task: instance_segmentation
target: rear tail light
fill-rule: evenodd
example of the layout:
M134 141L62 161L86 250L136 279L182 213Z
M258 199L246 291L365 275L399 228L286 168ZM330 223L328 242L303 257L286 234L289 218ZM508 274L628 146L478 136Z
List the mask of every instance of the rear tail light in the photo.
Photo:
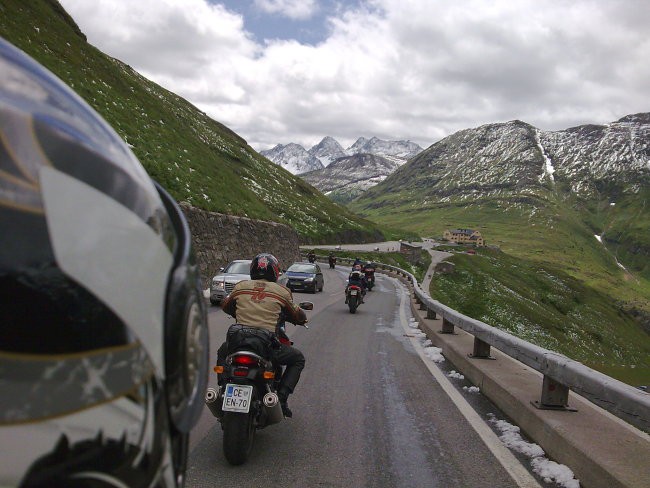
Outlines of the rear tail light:
M254 358L249 356L243 355L237 355L239 356L235 356L232 360L232 364L238 366L249 366L256 365L258 360Z

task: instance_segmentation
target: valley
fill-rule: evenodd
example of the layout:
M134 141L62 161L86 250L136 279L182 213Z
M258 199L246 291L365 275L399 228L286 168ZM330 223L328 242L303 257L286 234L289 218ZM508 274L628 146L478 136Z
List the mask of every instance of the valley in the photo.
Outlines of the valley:
M46 66L88 101L126 140L147 171L178 200L207 211L284 223L294 228L303 244L375 241L387 238L440 237L446 228L475 228L483 232L492 253L482 261L493 265L483 268L469 266L457 279L487 280L489 272L498 273L497 261L510 268L554 275L579 297L578 309L589 303L606 305L595 315L574 312L565 332L560 324L566 320L566 304L546 307L535 327L549 327L553 332L535 334L536 339L550 341L545 347L562 347L572 342L571 332L583 327L582 342L601 335L615 357L627 355L641 365L644 348L650 340L650 186L650 114L632 114L603 125L592 124L546 132L519 120L485 125L456 132L425 149L408 141L392 141L361 137L346 150L330 136L308 150L294 143L274 147L288 158L284 164L254 151L243 138L178 96L148 80L127 65L90 45L76 23L56 2L7 2L4 9L12 14L0 16L0 34ZM465 285L433 280L432 291L463 310L472 311L472 302L484 313L490 303L498 303L504 317L517 308L487 286L482 307L475 293L467 294ZM596 365L601 349L596 338L592 345L566 351ZM535 288L547 286L543 282L523 280L517 287L531 287L529 301L541 300ZM507 329L497 315L484 317ZM297 162L306 157L312 166L299 166ZM612 336L607 330L631 331Z

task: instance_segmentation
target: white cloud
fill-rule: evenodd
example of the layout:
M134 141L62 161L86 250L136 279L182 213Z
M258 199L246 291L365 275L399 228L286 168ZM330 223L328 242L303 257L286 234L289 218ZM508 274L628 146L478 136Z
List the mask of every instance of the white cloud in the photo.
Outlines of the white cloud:
M517 1L377 0L329 13L329 36L317 45L301 45L298 41L272 40L259 45L244 28L243 17L205 0L143 0L134 3L127 0L61 0L93 44L190 101L244 137L257 149L270 148L277 143L298 142L308 147L330 134L346 146L359 136L414 140L425 147L458 130L490 122L520 119L544 129L560 129L583 123L607 123L629 113L648 111L647 87L650 82L650 43L646 34L650 11L638 0ZM295 19L302 5L314 16L317 2L269 1L257 2Z
M263 11L269 13L276 14L280 14L291 19L307 19L312 17L318 9L318 3L314 0L255 0L255 5Z

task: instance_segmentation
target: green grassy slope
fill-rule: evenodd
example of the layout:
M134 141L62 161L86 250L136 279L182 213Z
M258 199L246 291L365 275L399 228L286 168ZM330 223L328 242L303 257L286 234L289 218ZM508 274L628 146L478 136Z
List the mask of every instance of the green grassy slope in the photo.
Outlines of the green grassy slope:
M544 347L561 352L598 370L631 384L649 384L650 380L650 282L648 275L649 258L645 254L650 236L645 204L649 201L647 191L619 197L614 207L607 201L577 202L540 190L537 195L513 195L508 198L491 197L423 203L420 197L406 192L380 192L373 198L356 201L350 206L363 215L384 225L399 226L424 236L439 237L448 228L474 228L480 230L490 245L498 246L503 252L490 254L484 259L457 256L459 271L456 275L436 276L431 285L431 295L450 307ZM602 245L594 236L604 233ZM561 284L553 288L554 281Z
M458 254L448 259L456 264L456 273L435 276L431 286L431 294L438 300L467 315L509 332L528 341L566 355L604 373L633 385L650 385L650 341L647 334L630 315L612 305L610 297L572 277L563 270L489 249L479 249L476 255Z
M369 200L367 196L350 204L352 209L364 216L383 225L399 226L424 236L441 236L446 228L474 228L481 231L489 245L495 245L511 255L561 269L580 281L611 297L613 302L625 302L631 307L650 313L650 282L648 269L650 258L645 254L650 236L647 213L641 217L650 198L647 191L634 195L622 196L614 207L605 202L579 202L567 200L557 194L541 190L536 194L512 195L507 198L493 197L449 200L442 202L432 200L423 204L420 197L403 192L381 193ZM603 245L594 237L604 232ZM617 263L617 258L628 270L622 269Z
M380 236L377 225L364 221L345 208L335 204L302 180L258 154L239 136L223 125L213 120L185 100L144 78L128 66L104 54L86 42L84 35L56 0L0 0L0 35L39 61L69 85L103 116L130 145L151 176L160 182L177 199L207 210L287 223L294 227L305 241L320 241L335 242L343 236L376 240Z

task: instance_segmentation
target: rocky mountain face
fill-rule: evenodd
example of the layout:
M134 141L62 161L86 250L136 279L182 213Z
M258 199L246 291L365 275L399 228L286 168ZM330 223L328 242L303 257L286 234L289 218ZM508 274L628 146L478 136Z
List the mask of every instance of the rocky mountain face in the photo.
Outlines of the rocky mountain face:
M508 243L514 251L524 253L538 246L537 242L524 236L541 235L553 248L547 249L562 266L574 266L584 249L601 246L595 253L605 253L608 257L599 257L595 262L607 260L650 280L650 113L641 113L627 116L606 125L585 125L557 131L544 131L518 120L459 131L429 147L349 205L353 210L384 224L398 224L408 213L411 225L429 226L430 232L441 233L445 226L468 226L484 224L498 242ZM568 259L567 242L576 250L575 258ZM563 252L567 259L557 258Z
M368 139L361 137L351 146L344 150L338 141L327 135L322 141L308 150L297 144L293 143L285 145L280 144L269 150L259 152L271 161L284 167L294 174L300 174L326 167L340 158L360 154L369 154L383 157L394 162L397 167L422 151L421 147L415 143L408 141L385 141L375 137Z
M325 168L302 174L299 176L333 200L342 203L350 201L368 189L384 180L399 167L400 163L385 157L364 153L339 158Z
M347 155L340 143L330 136L326 136L320 143L309 149L308 153L320 160L323 166L326 167L331 163L336 160Z
M594 125L586 125L555 132L540 132L539 147L545 162L545 167L551 165L555 170L551 176L551 181L565 181L570 185L572 192L582 196L595 196L602 192L614 200L620 192L629 194L638 193L642 186L650 183L650 113L625 116L617 121L604 126Z
M542 131L521 121L485 125L477 128L460 131L440 141L419 154L384 182L375 192L410 192L440 199L463 199L537 191L542 189L568 193L580 198L611 198L613 202L619 194L634 194L650 182L650 114L636 114L606 125L586 125L559 131Z
M361 137L349 148L345 152L350 155L365 153L381 156L391 160L401 165L413 157L422 152L422 148L417 144L410 141L386 141L373 137L369 139Z
M286 145L278 144L272 149L260 152L260 154L275 163L284 168L293 174L298 174L323 168L324 167L320 160L311 154L298 144L290 143Z

